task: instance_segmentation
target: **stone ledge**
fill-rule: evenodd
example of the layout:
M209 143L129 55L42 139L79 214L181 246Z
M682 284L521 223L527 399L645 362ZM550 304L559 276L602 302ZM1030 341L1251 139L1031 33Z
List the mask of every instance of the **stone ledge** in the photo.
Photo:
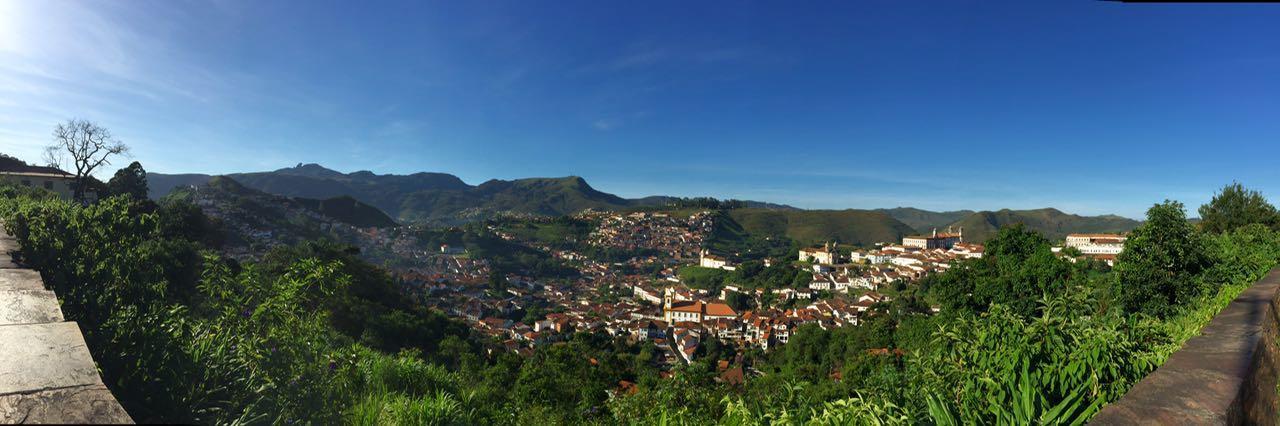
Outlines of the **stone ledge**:
M39 273L33 270L25 269L0 269L0 290L45 290L45 286Z
M78 327L75 322L58 322L60 323L9 325L0 326L0 359L5 361L0 363L0 394L24 393L50 389L102 384L95 364Z
M65 321L57 299L52 291L44 290L0 290L0 325L55 323Z
M43 390L27 393L0 395L0 423L8 424L23 423L92 424L128 424L133 422L104 385L92 385Z
M1129 392L1118 400L1108 405L1091 420L1092 424L1108 425L1113 424L1276 424L1280 417L1280 397L1277 393L1277 383L1280 378L1280 348L1277 343L1280 333L1280 268L1276 268L1243 292L1207 324L1197 336L1190 339L1161 366L1131 388Z

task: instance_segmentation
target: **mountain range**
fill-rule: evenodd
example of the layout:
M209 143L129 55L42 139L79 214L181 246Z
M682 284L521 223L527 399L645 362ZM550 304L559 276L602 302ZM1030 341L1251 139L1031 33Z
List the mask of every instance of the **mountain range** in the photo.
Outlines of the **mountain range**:
M574 213L587 209L615 210L628 208L667 205L677 197L657 196L635 199L628 199L594 189L582 177L532 178L512 180L492 180L473 186L450 174L421 172L408 175L380 175L367 171L343 173L315 164L300 164L294 167L265 172L239 173L224 175L247 187L276 195L317 199L348 196L373 206L403 222L424 222L450 225L489 218L506 213L554 216ZM200 174L172 174L148 173L150 198L157 199L177 188L207 183L213 176ZM795 209L785 205L748 201L748 205L762 208Z
M669 205L680 198L661 196L630 199L599 191L577 176L488 181L471 186L452 174L423 172L406 175L380 175L367 171L343 173L315 164L300 164L294 167L265 172L239 173L224 175L245 187L270 194L294 198L297 203L327 214L359 218L371 218L370 226L383 226L387 223L369 210L378 210L403 223L411 222L452 225L490 218L505 214L553 216L575 213L586 209L615 210ZM982 242L994 235L1001 226L1020 223L1053 239L1059 239L1072 232L1121 232L1133 229L1141 222L1113 215L1079 216L1052 209L980 211L964 210L937 212L908 207L870 210L803 210L781 204L747 201L747 208L732 209L729 214L746 232L762 236L790 238L803 243L830 241L862 245L886 241L895 241L906 235L930 233L933 229L964 228L965 241ZM148 177L151 198L160 198L174 189L208 184L214 176L199 174L170 174L150 173Z

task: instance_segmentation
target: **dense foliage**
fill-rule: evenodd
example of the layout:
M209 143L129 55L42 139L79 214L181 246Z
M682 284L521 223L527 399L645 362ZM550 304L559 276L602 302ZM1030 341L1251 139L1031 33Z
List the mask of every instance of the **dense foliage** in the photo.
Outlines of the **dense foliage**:
M1223 232L1206 232L1189 225L1179 203L1154 205L1145 224L1133 232L1113 272L1102 264L1053 255L1049 241L1024 227L1005 227L989 243L986 257L956 262L948 272L896 289L893 302L878 304L860 326L829 329L807 326L795 330L788 343L769 352L705 343L696 361L663 378L655 367L657 348L585 333L539 349L527 358L504 351L489 352L463 325L410 303L382 269L362 261L352 249L320 241L278 248L256 263L236 263L217 254L218 224L181 199L158 204L119 195L85 207L55 198L40 190L0 189L0 218L23 246L22 261L38 269L60 296L67 319L79 322L107 383L137 421L205 423L506 424L608 423L843 424L1076 423L1087 419L1151 371L1241 291L1275 265L1280 255L1280 235L1265 223L1241 223ZM421 231L423 243L462 243L476 256L495 257L497 265L536 269L546 258L472 228ZM794 269L748 261L733 272L692 269L681 273L720 284L735 280L781 286L798 284ZM716 361L731 359L755 372L744 382L720 381ZM942 306L935 314L926 300ZM579 227L567 221L559 230Z
M1201 218L1200 226L1207 232L1225 232L1253 223L1262 224L1274 227L1280 226L1280 212L1265 199L1260 192L1246 189L1241 183L1233 183L1221 189L1210 202L1202 206L1198 211Z
M708 385L708 365L695 364L681 373L684 377L643 388L637 395L612 399L615 421L635 423L818 424L981 424L1082 423L1120 396L1172 353L1239 293L1277 264L1280 253L1280 235L1263 224L1246 224L1226 233L1202 233L1188 223L1180 204L1170 202L1153 206L1143 227L1133 232L1114 273L1098 262L1054 256L1048 240L1022 226L1005 227L988 243L985 257L957 262L951 269L905 289L894 302L875 307L877 314L860 326L824 330L810 326L798 329L787 344L767 354L743 353L764 375L749 380L742 389ZM923 299L939 301L942 313L930 315ZM1138 303L1143 295L1159 302Z
M136 421L147 422L212 423L275 423L305 421L318 423L411 424L560 422L601 416L607 394L619 381L655 377L652 348L622 344L605 337L581 335L527 360L510 354L489 357L461 324L411 304L381 269L360 260L350 248L319 241L275 250L258 263L240 265L207 249L216 223L179 199L161 205L120 195L84 207L38 191L6 187L0 194L0 213L7 229L23 245L23 261L40 271L59 296L68 319L79 322L106 382Z

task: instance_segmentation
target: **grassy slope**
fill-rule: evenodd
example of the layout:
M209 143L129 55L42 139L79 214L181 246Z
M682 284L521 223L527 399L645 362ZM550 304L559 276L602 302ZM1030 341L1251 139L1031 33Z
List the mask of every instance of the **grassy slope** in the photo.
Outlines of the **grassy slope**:
M892 242L900 240L902 236L915 232L911 227L881 212L865 210L814 210L794 211L751 209L737 209L728 213L747 233L779 237L786 236L802 244L810 244L825 241L835 241L846 244L869 245L879 242Z
M877 209L877 211L883 212L915 229L920 232L928 232L934 228L943 228L976 212L971 210L963 210L939 212L931 211L908 207L899 207L890 209Z
M1139 225L1138 221L1117 216L1082 216L1064 213L1052 208L1031 210L1013 210L985 211L974 213L949 225L955 228L963 228L965 241L970 242L982 242L995 235L999 228L1019 223L1039 232L1051 239L1061 239L1070 233L1111 232L1129 231Z

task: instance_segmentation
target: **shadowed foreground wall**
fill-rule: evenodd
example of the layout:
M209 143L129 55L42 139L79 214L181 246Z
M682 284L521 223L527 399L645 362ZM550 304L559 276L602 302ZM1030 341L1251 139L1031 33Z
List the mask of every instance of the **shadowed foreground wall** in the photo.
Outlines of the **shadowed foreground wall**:
M92 423L132 423L131 419L103 383L77 323L64 320L57 298L51 290L46 289L39 273L14 263L10 253L17 250L17 245L0 224L0 423L58 423L69 424Z
M1091 420L1091 424L1277 424L1280 399L1277 394L1278 362L1280 350L1277 346L1280 305L1280 268L1276 268L1243 292L1206 325L1199 335L1189 340L1158 369L1138 383L1119 400L1107 406Z

